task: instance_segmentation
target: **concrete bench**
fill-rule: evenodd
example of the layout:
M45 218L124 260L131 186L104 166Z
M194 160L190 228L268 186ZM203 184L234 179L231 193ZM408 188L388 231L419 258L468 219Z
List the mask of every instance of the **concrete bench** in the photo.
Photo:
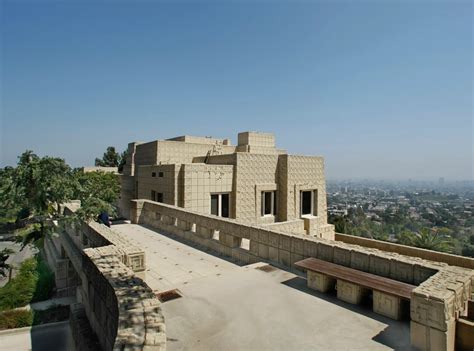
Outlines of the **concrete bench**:
M337 297L342 300L354 304L358 304L372 289L373 293L373 310L377 313L398 320L401 316L403 301L409 301L411 296L411 292L416 286L361 271L314 258L308 258L295 263L296 266L307 271L308 277L308 287L321 292L326 292L333 289L337 281Z

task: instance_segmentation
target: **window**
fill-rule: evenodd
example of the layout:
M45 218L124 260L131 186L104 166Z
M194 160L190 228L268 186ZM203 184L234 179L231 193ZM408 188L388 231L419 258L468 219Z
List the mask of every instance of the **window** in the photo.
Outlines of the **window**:
M211 194L211 214L218 216L229 218L230 216L230 194L226 193L222 194Z
M156 201L159 202L163 202L163 193L157 193L157 196Z
M164 177L164 173L163 172L159 172L158 175L158 177Z
M315 191L301 191L300 196L300 208L301 216L305 216L312 215L317 216L317 190L313 190Z
M152 190L151 193L151 200L154 201L159 202L163 202L163 193L155 192L157 191Z
M273 215L274 216L276 212L276 192L274 191L263 191L261 197L262 202L261 204L261 208L262 216L269 216Z
M152 177L156 177L156 172L152 172Z

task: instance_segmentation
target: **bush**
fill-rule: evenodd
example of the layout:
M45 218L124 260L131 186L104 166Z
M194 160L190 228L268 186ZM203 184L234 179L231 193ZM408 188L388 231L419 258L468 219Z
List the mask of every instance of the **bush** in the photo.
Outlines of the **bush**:
M17 275L8 283L4 287L0 288L0 311L24 306L32 302L48 299L51 295L54 284L54 276L45 263L38 255L23 262Z
M33 321L33 312L30 310L9 310L0 313L0 330L7 329L19 328L24 327L31 326Z

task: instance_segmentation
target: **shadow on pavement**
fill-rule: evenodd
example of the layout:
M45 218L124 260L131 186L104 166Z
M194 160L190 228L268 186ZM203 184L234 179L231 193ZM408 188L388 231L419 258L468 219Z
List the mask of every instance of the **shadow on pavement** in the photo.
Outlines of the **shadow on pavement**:
M373 312L371 302L369 299L360 305L353 305L345 302L338 299L335 291L327 293L322 293L308 288L306 279L300 277L296 277L283 282L282 284L331 303L356 313L360 314L388 325L385 329L371 339L395 350L404 351L414 350L410 345L410 329L408 321L396 321Z

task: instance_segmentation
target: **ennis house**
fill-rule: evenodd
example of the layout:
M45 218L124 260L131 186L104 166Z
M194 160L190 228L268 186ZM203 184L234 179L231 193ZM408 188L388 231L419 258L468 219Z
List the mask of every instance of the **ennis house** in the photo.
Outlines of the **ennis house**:
M230 140L205 137L184 136L144 143L136 142L128 144L128 154L122 177L121 211L127 218L131 199L145 199L177 206L196 212L231 218L243 223L266 226L292 233L303 233L334 240L334 227L327 224L326 195L323 157L290 155L286 151L276 148L274 134L254 132L238 133L238 145L231 145Z

